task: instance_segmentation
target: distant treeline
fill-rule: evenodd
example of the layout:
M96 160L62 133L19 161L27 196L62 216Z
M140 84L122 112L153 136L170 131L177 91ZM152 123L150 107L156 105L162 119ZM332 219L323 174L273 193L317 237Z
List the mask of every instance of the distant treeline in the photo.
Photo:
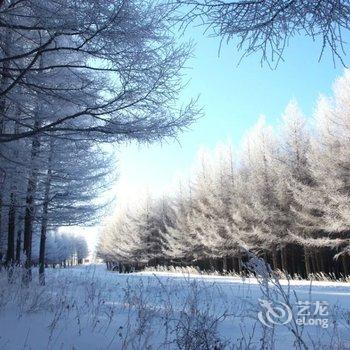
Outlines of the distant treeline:
M280 125L275 128L268 126L262 118L244 139L238 151L234 153L230 145L221 145L212 153L201 151L197 166L188 185L180 184L176 194L156 200L147 198L142 205L135 205L120 213L105 227L98 246L98 254L113 268L113 261L132 268L141 268L146 265L196 265L204 270L232 271L241 272L246 250L252 251L263 257L274 268L291 274L306 277L312 273L324 272L338 278L349 274L350 206L350 72L346 71L344 75L335 82L333 98L320 97L313 118L307 123L295 101L287 106Z

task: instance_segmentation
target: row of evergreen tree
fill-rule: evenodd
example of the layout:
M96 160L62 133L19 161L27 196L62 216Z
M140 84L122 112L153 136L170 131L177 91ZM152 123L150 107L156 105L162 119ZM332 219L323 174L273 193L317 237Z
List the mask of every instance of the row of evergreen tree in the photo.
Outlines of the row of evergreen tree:
M212 153L201 151L198 163L188 186L180 185L176 195L154 200L146 199L144 204L122 211L106 225L101 235L97 254L112 266L114 261L135 267L139 266L165 264L196 265L203 269L229 270L241 272L246 250L253 251L267 260L273 267L293 275L308 276L313 273L324 273L339 277L349 274L350 204L350 71L345 71L344 75L335 82L333 98L320 97L313 118L306 122L296 102L291 102L284 112L281 124L273 128L267 125L262 117L245 138L235 155L230 145L221 145Z
M45 259L44 261L46 266L53 266L51 267L82 264L89 254L87 242L84 236L80 235L75 235L71 233L60 233L55 230L47 232L46 240ZM32 263L37 266L39 266L40 260L40 236L35 236L33 240L33 250ZM20 236L18 235L14 251L14 260L16 265L19 266L24 263L21 248Z
M45 262L46 266L50 266L54 267L58 266L65 267L71 265L81 264L88 258L89 252L87 242L84 236L80 235L75 235L71 233L61 233L53 231L50 231L46 237ZM33 244L33 264L39 265L39 251L40 239L34 239Z

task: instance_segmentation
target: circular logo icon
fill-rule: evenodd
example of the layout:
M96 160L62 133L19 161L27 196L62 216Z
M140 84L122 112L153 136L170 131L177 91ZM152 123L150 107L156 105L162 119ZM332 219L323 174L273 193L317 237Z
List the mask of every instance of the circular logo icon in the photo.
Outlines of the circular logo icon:
M262 309L258 314L258 318L260 322L266 326L271 328L275 325L283 325L289 323L292 319L292 311L290 307L286 304L278 301L276 302L268 301L270 300L259 299L259 302Z

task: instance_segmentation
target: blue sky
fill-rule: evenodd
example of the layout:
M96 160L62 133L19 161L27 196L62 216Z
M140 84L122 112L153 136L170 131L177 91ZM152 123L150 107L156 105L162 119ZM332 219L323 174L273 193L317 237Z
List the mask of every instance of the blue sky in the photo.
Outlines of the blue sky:
M191 168L200 147L213 148L220 142L230 139L234 145L239 144L241 138L258 119L260 115L265 115L268 122L272 124L276 123L290 99L296 99L307 117L311 116L319 94L330 94L332 85L336 77L342 74L344 68L339 62L334 66L331 54L327 51L319 63L320 45L305 38L294 38L285 52L284 59L275 70L271 70L267 65L261 66L259 53L246 58L238 66L237 64L241 55L233 45L223 46L218 57L219 39L203 37L198 29L187 34L188 38L193 39L196 43L194 58L188 62L187 77L190 81L183 93L182 100L185 101L200 94L199 103L204 106L205 116L192 126L190 130L178 136L178 141L172 140L159 144L148 146L131 145L120 147L118 165L120 177L116 187L118 201L120 205L144 191L160 195L178 174L185 173ZM345 63L350 63L349 59L345 57Z
M230 140L234 146L239 144L242 137L257 121L261 115L265 115L268 123L276 125L290 99L297 100L306 117L311 117L319 94L330 94L334 80L343 73L344 68L338 61L335 68L330 52L326 52L319 63L320 45L304 38L296 38L291 42L284 55L284 59L275 70L271 70L266 64L261 68L259 53L245 59L237 66L241 55L232 45L223 47L218 57L219 39L203 37L199 29L187 34L187 39L193 39L196 45L193 59L188 62L187 77L189 84L183 92L181 101L184 103L192 97L200 96L199 102L204 108L205 116L192 125L191 129L179 135L177 141L169 140L161 144L139 146L135 144L120 146L117 159L119 178L113 190L117 199L116 210L134 202L147 193L158 196L175 184L179 175L188 175L200 147L212 149L219 143ZM91 251L94 251L100 227L76 227L74 232L85 236ZM345 63L350 65L350 58L345 57ZM350 45L344 47L350 51ZM345 39L350 39L350 34Z

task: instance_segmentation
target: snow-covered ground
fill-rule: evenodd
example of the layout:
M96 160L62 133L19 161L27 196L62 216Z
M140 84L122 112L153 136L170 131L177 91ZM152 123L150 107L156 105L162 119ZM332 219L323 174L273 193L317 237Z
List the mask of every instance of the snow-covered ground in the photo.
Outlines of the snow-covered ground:
M20 288L19 281L9 286L5 272L0 272L0 348L5 350L30 349L36 350L51 349L186 349L299 349L350 349L350 284L337 282L318 282L296 281L281 281L282 287L258 283L254 278L246 279L230 277L191 275L146 272L130 274L121 274L106 271L104 264L62 269L47 269L47 286L41 287L36 282L36 275L29 288ZM276 302L269 307L272 300ZM288 307L292 310L291 316Z

